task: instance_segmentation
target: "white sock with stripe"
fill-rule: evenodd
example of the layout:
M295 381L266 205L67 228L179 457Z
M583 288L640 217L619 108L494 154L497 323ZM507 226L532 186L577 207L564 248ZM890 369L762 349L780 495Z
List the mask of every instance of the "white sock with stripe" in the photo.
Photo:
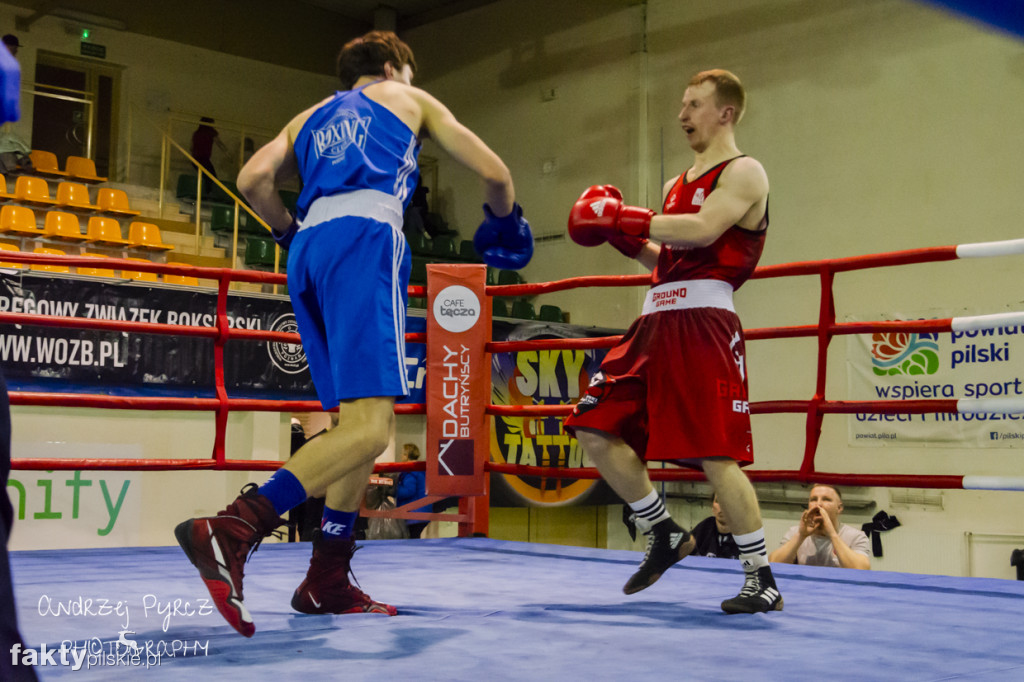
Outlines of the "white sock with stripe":
M769 565L767 557L766 546L763 526L753 532L745 534L734 534L733 537L736 543L745 572L752 572Z
M656 524L670 517L663 501L656 491L653 490L643 498L634 502L629 503L629 506L633 511L636 517L636 523L638 528L645 533ZM763 532L762 534L762 545L763 543Z

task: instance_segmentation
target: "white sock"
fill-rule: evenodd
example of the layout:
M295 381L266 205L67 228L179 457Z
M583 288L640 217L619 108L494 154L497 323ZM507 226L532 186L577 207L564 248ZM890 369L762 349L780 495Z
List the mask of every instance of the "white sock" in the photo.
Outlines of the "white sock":
M641 528L642 532L646 532L657 523L670 517L663 501L656 491L652 490L648 495L641 499L634 502L629 503L630 508L633 510L637 518L637 526Z
M766 546L763 527L751 533L733 535L739 551L741 561L746 572L752 572L769 565L767 558Z

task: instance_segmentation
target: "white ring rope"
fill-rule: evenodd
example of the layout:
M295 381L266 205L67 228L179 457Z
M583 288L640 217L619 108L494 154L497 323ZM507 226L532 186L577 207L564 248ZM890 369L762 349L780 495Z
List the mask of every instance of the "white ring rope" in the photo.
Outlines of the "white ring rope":
M961 244L956 247L956 254L958 258L988 257L1019 254L1024 254L1024 239L965 244Z
M969 331L1011 326L1024 325L1024 312L1013 312L974 316L954 317L951 321L951 329L958 332Z
M1024 413L1024 398L998 398L996 399L963 399L957 400L957 412L961 414L1000 413L1007 414Z

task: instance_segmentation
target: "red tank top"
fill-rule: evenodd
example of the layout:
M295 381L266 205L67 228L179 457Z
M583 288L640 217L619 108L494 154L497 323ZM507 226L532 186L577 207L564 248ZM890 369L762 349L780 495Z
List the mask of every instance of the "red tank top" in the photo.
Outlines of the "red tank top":
M734 225L728 229L713 243L706 247L689 249L662 245L657 265L653 274L653 285L682 280L713 279L729 282L734 290L739 288L753 272L762 253L767 229L753 231ZM722 172L733 159L729 159L715 166L693 181L687 182L683 173L666 196L663 208L664 214L680 214L697 213L709 193L714 190ZM767 228L768 214L767 208L761 223Z

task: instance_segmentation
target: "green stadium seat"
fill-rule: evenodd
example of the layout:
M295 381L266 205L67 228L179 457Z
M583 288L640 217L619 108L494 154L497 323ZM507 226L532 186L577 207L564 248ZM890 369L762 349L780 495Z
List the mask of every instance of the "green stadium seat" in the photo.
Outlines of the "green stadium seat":
M500 270L498 273L498 285L515 285L522 284L526 281L520 276L518 272L510 270Z
M178 177L176 192L176 198L195 201L196 197L196 189L197 179L196 175L182 174Z
M511 316L515 318L530 320L536 320L536 314L532 303L523 299L518 299L512 304Z
M481 262L481 257L476 253L472 240L461 240L459 247L459 257L465 261L477 263Z
M455 260L458 256L455 241L453 238L446 236L438 236L433 238L431 245L431 252L435 257L447 260Z
M563 321L561 308L553 305L541 305L539 310L537 319L541 321L554 322L561 322Z
M497 285L497 269L490 267L486 267L486 285Z
M419 255L425 255L430 253L430 245L424 234L420 232L416 232L412 234L406 233L406 237L412 253Z
M506 302L500 298L493 298L493 306L492 313L493 317L509 317L509 311Z
M424 285L426 284L427 276L426 268L427 260L421 257L414 256L412 259L412 264L410 278L410 283Z
M276 246L275 242L271 239L252 237L247 237L244 261L246 266L268 267L273 269L275 258L275 252ZM287 251L282 251L280 262L280 268L283 272L287 259Z

